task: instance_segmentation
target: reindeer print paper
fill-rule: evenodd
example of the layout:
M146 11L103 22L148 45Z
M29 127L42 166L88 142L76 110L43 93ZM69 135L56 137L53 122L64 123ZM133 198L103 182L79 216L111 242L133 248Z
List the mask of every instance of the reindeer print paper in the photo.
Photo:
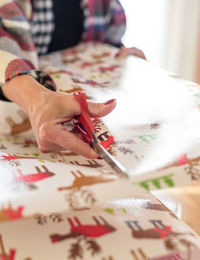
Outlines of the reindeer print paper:
M21 204L24 208L24 216L30 215L36 212L45 213L55 210L64 210L74 208L88 208L98 202L131 195L134 190L147 192L154 189L168 188L191 183L200 179L199 156L199 126L198 87L191 83L171 77L165 72L152 68L146 62L132 57L127 60L116 58L117 49L106 45L88 43L80 45L74 48L42 57L40 63L41 69L46 70L53 78L59 91L71 94L77 91L85 91L88 100L104 101L111 98L117 98L117 107L111 114L104 119L97 118L93 119L99 140L103 146L127 168L130 175L130 181L124 180L115 175L103 160L89 160L68 151L46 154L40 152L31 130L27 131L30 127L27 117L21 109L14 104L0 102L1 110L5 117L1 119L1 132L10 134L0 136L0 156L1 176L2 180L0 185L4 195L0 199L3 206L7 206L11 202L16 209ZM55 202L49 205L45 203L46 197L40 194L48 194L48 198Z
M22 219L12 222L2 222L0 225L0 256L5 258L14 260L23 259L35 259L39 260L48 259L67 259L71 260L88 259L109 259L119 260L123 259L132 260L140 260L173 259L196 260L200 255L200 245L199 237L179 220L164 206L151 195L140 194L123 200L117 200L84 210L64 212L54 212L47 214L36 214L32 218ZM19 239L19 231L21 235Z
M47 71L55 81L58 91L69 94L79 91L84 91L89 101L103 102L112 98L117 98L117 107L107 118L92 118L94 123L99 141L110 154L118 159L127 169L130 176L128 180L121 178L101 159L90 160L69 151L45 154L39 151L27 117L20 107L11 103L0 102L1 119L0 124L0 237L1 259L23 260L66 259L93 259L108 260L125 259L142 260L146 259L155 260L167 259L192 260L199 259L199 238L163 206L150 195L150 190L166 188L189 184L200 179L199 150L200 146L199 87L192 83L172 77L165 72L153 68L144 61L131 57L126 60L116 58L117 49L106 45L87 43L74 48L42 57L40 61L41 69ZM23 230L22 239L17 239L18 234Z

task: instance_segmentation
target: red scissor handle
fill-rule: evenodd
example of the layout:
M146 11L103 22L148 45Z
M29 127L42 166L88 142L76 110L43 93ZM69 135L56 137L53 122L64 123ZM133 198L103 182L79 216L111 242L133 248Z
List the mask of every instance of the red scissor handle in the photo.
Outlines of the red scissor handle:
M88 112L87 105L86 97L84 93L82 92L75 92L74 95L79 103L81 109L81 113L80 116L76 116L75 119L79 122L74 121L74 123L81 133L85 140L90 144L93 138L93 131L95 131L95 128L92 122Z

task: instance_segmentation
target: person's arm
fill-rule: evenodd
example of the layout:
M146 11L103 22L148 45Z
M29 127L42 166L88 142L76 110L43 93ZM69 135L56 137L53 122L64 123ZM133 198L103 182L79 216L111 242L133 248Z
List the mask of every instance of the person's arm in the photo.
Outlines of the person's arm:
M4 83L20 75L29 74L46 87L48 87L53 90L56 88L54 84L50 77L43 72L37 71L38 67L38 59L36 51L31 34L31 30L29 21L31 17L31 4L25 0L18 1L4 0L0 2L0 87L2 87ZM4 95L2 91L0 91L0 99L8 101Z
M82 140L81 135L71 131L67 131L64 125L64 123L72 120L73 118L81 113L80 106L74 95L69 95L58 92L53 92L45 88L33 78L29 75L23 75L14 78L7 82L3 86L3 91L7 98L19 105L24 109L30 119L31 125L39 147L42 152L48 152L64 150L70 150L89 158L97 158L98 156L87 143ZM116 100L111 100L105 103L96 103L88 102L88 111L91 117L99 117L107 115L113 110L116 105Z
M143 59L147 59L146 58L143 51L135 47L128 48L124 46L121 40L126 28L126 17L125 12L119 0L111 0L110 6L110 10L109 11L111 16L110 19L108 27L107 25L107 30L105 34L105 41L114 45L121 48L120 49L116 57L121 57L133 55Z
M63 124L81 113L80 107L74 96L48 90L55 89L53 82L50 77L43 72L36 71L37 65L37 56L31 35L29 22L27 14L22 8L17 1L4 0L0 2L0 85L2 89L0 98L3 100L9 100L21 106L27 114L30 120L33 131L39 147L42 152L47 152L64 150L68 149L74 152L85 156L89 158L96 158L97 155L88 144L83 141L80 136L75 133L67 131ZM91 116L104 116L114 109L117 102L113 101L106 104L100 104L88 103L88 110ZM28 5L28 1L22 0L19 3L23 3Z

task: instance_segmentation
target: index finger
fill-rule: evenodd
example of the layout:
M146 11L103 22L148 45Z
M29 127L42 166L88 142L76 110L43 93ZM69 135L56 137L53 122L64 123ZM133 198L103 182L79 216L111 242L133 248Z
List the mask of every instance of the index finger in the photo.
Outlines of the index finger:
M91 159L94 159L98 157L98 155L90 146L90 145L82 140L76 135L63 129L57 129L54 131L50 141L62 147L66 150L69 150L76 153Z

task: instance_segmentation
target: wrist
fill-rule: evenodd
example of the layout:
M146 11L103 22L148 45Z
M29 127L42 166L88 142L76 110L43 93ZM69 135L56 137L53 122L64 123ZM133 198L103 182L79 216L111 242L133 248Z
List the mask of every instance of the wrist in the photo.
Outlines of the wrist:
M22 75L16 77L5 83L2 87L3 92L6 97L23 108L27 114L30 114L31 112L40 100L44 93L49 92L51 92L49 90L44 87L33 78L32 76L28 75Z

